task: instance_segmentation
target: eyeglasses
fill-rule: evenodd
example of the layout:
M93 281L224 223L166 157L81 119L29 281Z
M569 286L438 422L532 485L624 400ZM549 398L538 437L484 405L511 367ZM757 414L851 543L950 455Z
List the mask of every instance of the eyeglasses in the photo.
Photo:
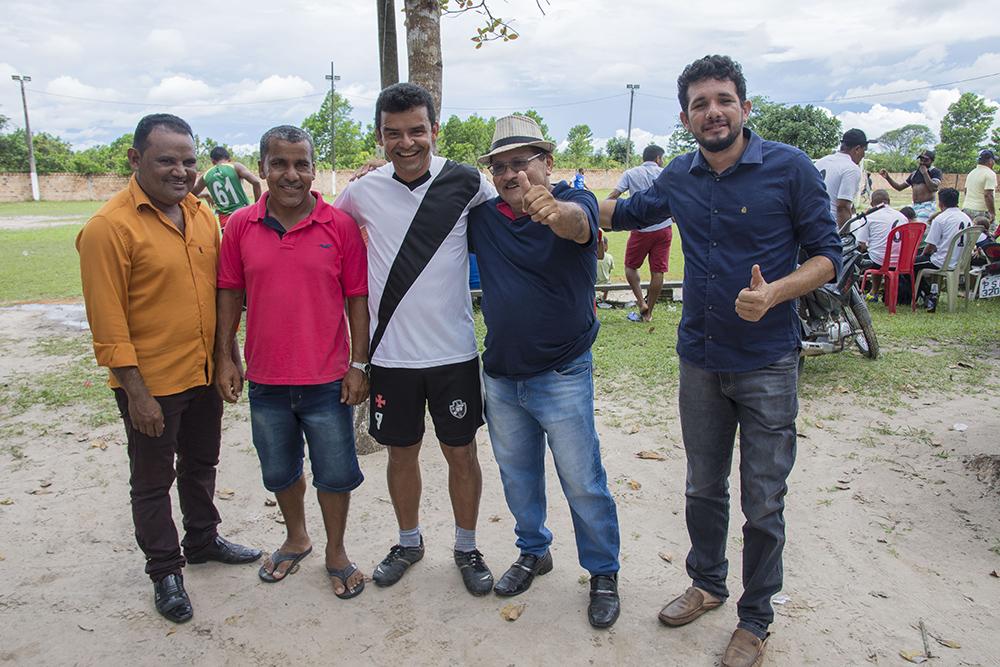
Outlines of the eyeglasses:
M502 175L509 168L515 172L523 171L529 164L533 160L547 154L542 152L536 154L529 158L523 159L516 159L509 162L492 162L488 167L489 171L495 176Z

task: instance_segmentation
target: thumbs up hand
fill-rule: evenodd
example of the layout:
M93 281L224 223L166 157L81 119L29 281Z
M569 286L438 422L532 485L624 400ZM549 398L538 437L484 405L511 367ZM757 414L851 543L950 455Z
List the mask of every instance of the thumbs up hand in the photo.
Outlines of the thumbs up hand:
M558 217L558 204L547 187L540 185L532 185L524 171L517 173L517 179L519 187L522 192L522 208L525 214L529 215L533 220L542 224L548 224Z
M736 312L742 319L753 322L759 321L774 304L774 298L773 291L762 275L758 264L754 264L751 269L749 287L742 289L739 293L735 303Z

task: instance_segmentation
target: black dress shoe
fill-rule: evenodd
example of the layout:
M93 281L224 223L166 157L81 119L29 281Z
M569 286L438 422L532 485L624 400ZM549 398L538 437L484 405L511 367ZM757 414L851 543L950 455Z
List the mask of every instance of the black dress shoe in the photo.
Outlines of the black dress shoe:
M614 624L620 615L620 601L617 588L617 574L613 575L593 575L591 579L590 602L588 608L588 621L594 628L607 628Z
M535 575L543 575L553 570L553 560L549 550L541 557L530 554L522 554L518 559L507 571L496 585L494 589L497 595L508 597L519 595L529 589Z
M259 559L262 554L261 550L232 543L217 535L209 545L186 555L187 563L198 564L213 561L229 564L243 564L253 562Z
M157 611L170 621L177 623L183 623L191 619L193 615L193 609L184 587L182 574L171 574L154 583L154 600Z

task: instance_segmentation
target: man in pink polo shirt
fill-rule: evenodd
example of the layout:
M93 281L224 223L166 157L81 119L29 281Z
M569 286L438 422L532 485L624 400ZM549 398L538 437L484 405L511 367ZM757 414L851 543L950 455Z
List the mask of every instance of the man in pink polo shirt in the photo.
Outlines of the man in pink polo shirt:
M314 148L310 134L293 126L278 126L265 133L260 141L260 176L267 180L268 191L257 203L232 214L220 251L218 275L217 331L226 341L216 340L216 386L225 400L235 402L241 393L243 378L232 360L231 345L240 322L243 300L247 297L246 357L253 442L260 459L264 486L275 494L286 525L287 538L258 571L264 582L281 582L312 549L303 511L306 485L303 475L304 441L308 441L313 479L327 532L326 565L337 597L350 599L364 590L364 576L348 558L343 542L351 491L364 481L355 452L352 407L368 397L368 329L366 249L356 223L349 215L329 205L310 187L315 177Z

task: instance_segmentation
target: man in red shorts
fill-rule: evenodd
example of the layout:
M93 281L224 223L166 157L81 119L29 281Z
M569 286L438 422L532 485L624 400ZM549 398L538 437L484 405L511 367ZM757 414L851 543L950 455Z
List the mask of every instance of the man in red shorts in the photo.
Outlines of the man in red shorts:
M668 270L670 248L672 237L672 220L668 218L661 223L631 232L628 240L624 261L626 278L635 296L638 312L629 312L628 319L634 322L651 321L653 309L660 295L664 275ZM664 148L651 144L643 150L643 164L625 171L615 189L608 195L608 199L616 199L627 192L631 195L649 188L662 171ZM647 296L643 296L638 270L648 256L651 276Z

